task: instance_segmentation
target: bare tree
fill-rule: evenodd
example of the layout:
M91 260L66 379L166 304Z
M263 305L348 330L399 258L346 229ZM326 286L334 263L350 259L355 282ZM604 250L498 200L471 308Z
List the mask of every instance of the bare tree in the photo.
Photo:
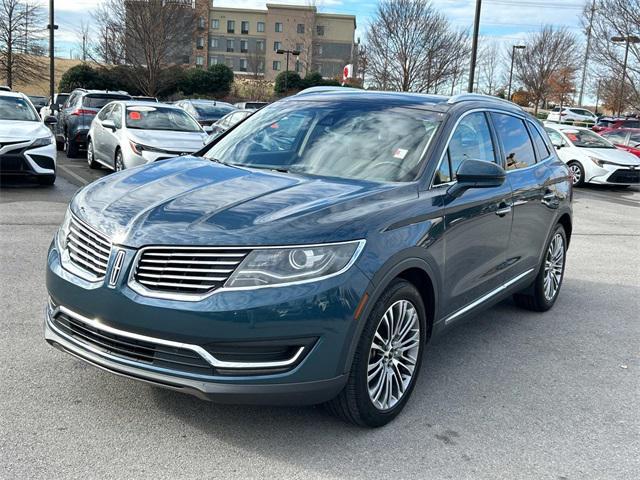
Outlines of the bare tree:
M526 48L515 59L516 76L518 80L532 96L534 103L534 110L536 115L541 102L546 101L552 92L552 76L562 69L575 71L577 67L576 60L576 38L564 28L557 28L547 25L537 32L532 34L525 43Z
M77 45L81 53L80 57L83 62L85 62L92 57L91 49L92 43L91 30L90 32L89 24L83 21L82 20L79 27L76 31Z
M482 93L489 95L494 95L499 87L500 69L502 65L502 61L498 44L494 41L490 41L481 45L479 53L479 74L481 85L479 89Z
M595 13L593 18L591 43L592 51L592 64L599 75L603 77L608 77L613 80L605 82L605 97L611 97L604 102L609 108L622 110L629 109L640 110L640 43L630 42L628 52L627 65L624 82L622 78L626 41L618 42L611 40L615 37L629 38L640 37L640 0L597 0ZM583 25L587 27L590 13L586 7L583 17ZM612 105L608 102L615 99L616 95L618 99L618 105Z
M44 65L33 55L41 53L42 49L39 42L44 28L44 18L42 8L36 4L30 4L22 0L0 0L0 69L8 86L12 87L15 82L28 82L44 73Z
M436 92L460 76L460 66L468 54L468 36L466 32L454 30L446 18L434 8L428 0L381 0L374 17L367 30L367 37L368 75L375 88L423 92Z
M264 52L258 50L257 45L247 52L247 71L251 74L252 78L256 79L261 78L264 74L264 70L265 66L264 61Z

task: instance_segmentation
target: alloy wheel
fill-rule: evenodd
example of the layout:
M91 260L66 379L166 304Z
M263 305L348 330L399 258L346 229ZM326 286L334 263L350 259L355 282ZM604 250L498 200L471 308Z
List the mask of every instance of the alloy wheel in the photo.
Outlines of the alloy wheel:
M564 259L565 255L564 240L560 233L556 233L550 243L545 260L544 273L544 294L547 301L551 301L558 292L562 279L564 268Z
M420 326L418 314L414 305L409 300L399 300L390 306L380 320L373 338L369 354L367 370L367 382L369 397L375 407L379 410L390 410L400 401L410 385L413 378L420 347Z
M93 163L93 147L92 142L89 142L87 150L87 161L89 166L91 166Z
M115 168L116 172L118 172L124 170L125 168L123 161L122 153L118 151L115 162Z
M572 182L573 186L579 184L581 180L582 174L581 167L576 164L571 164L573 165L569 165L569 169L571 177Z

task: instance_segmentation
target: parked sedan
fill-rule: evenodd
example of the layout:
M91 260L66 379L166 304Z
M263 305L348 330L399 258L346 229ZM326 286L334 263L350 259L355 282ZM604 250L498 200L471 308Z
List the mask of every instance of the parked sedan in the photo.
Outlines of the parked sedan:
M119 101L108 104L101 110L92 123L88 136L88 145L87 160L90 167L95 168L103 165L116 171L195 152L203 147L207 135L194 118L178 107L159 103L127 101Z
M602 136L620 148L630 152L639 157L640 157L640 128L621 128L619 129L613 130L603 133Z
M549 112L547 119L547 121L561 123L584 123L595 124L598 120L595 114L588 110L580 108L570 107L556 107Z
M257 110L266 106L270 103L269 102L259 101L246 101L244 102L239 102L234 104L235 107L239 109L246 110L244 109L251 110Z
M631 153L617 148L609 141L588 129L570 126L547 124L545 128L558 152L559 157L567 164L571 173L573 186L581 186L586 183L610 184L623 186L636 185L640 184L640 160Z
M46 96L42 96L30 95L29 98L33 105L36 109L37 112L40 112L42 108L46 106L47 104L47 98Z
M255 110L248 110L239 110L233 111L229 113L216 122L211 126L211 130L210 134L211 138L214 138L225 132L227 130L254 113Z
M205 130L210 131L210 126L224 116L229 113L236 110L234 106L228 103L211 100L182 100L174 103L178 107L182 108L195 118L201 126L205 127Z
M386 424L402 411L416 385L429 340L482 309L514 294L516 305L539 312L551 310L560 293L572 228L570 175L538 123L512 103L478 95L443 96L349 91L332 93L302 92L261 109L197 155L152 164L106 177L81 189L73 199L48 254L46 279L49 298L45 313L45 339L55 347L106 371L207 399L239 403L313 404L326 402L329 410L349 422L374 427Z
M636 118L608 118L606 119L602 119L594 126L591 129L597 133L601 134L607 132L621 128L640 128L640 119Z
M55 183L56 173L56 156L55 139L53 134L46 124L55 123L55 118L47 117L43 122L27 96L23 94L0 90L0 175L35 176L40 184L49 185Z

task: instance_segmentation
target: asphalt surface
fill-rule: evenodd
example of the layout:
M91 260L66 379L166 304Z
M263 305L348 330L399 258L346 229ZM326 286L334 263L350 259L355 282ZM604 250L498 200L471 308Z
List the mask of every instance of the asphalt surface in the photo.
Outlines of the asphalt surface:
M60 176L54 187L39 187L20 182L5 183L0 190L0 398L0 479L109 478L197 478L246 479L250 478L543 479L634 479L640 473L640 313L640 189L584 188L575 192L575 227L563 289L552 312L537 314L519 310L509 300L485 312L429 345L418 384L404 412L391 425L375 430L355 428L330 417L320 408L282 408L215 405L102 372L48 346L43 339L42 316L46 298L44 269L47 247L77 186L108 172L87 170L85 160L61 160Z

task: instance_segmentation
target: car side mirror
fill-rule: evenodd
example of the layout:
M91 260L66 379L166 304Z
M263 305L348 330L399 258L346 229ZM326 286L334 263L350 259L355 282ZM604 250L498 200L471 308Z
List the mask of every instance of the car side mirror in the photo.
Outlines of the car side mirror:
M450 196L457 197L469 188L489 188L501 186L505 182L506 172L502 167L492 162L467 159L461 164L456 173L456 182L446 191Z
M46 116L43 121L45 125L52 125L57 124L57 118L53 116L49 115L50 116Z
M564 147L566 145L563 143L553 143L554 147L558 150Z
M105 120L101 122L103 127L111 130L114 131L116 130L116 126L114 122L111 120Z

